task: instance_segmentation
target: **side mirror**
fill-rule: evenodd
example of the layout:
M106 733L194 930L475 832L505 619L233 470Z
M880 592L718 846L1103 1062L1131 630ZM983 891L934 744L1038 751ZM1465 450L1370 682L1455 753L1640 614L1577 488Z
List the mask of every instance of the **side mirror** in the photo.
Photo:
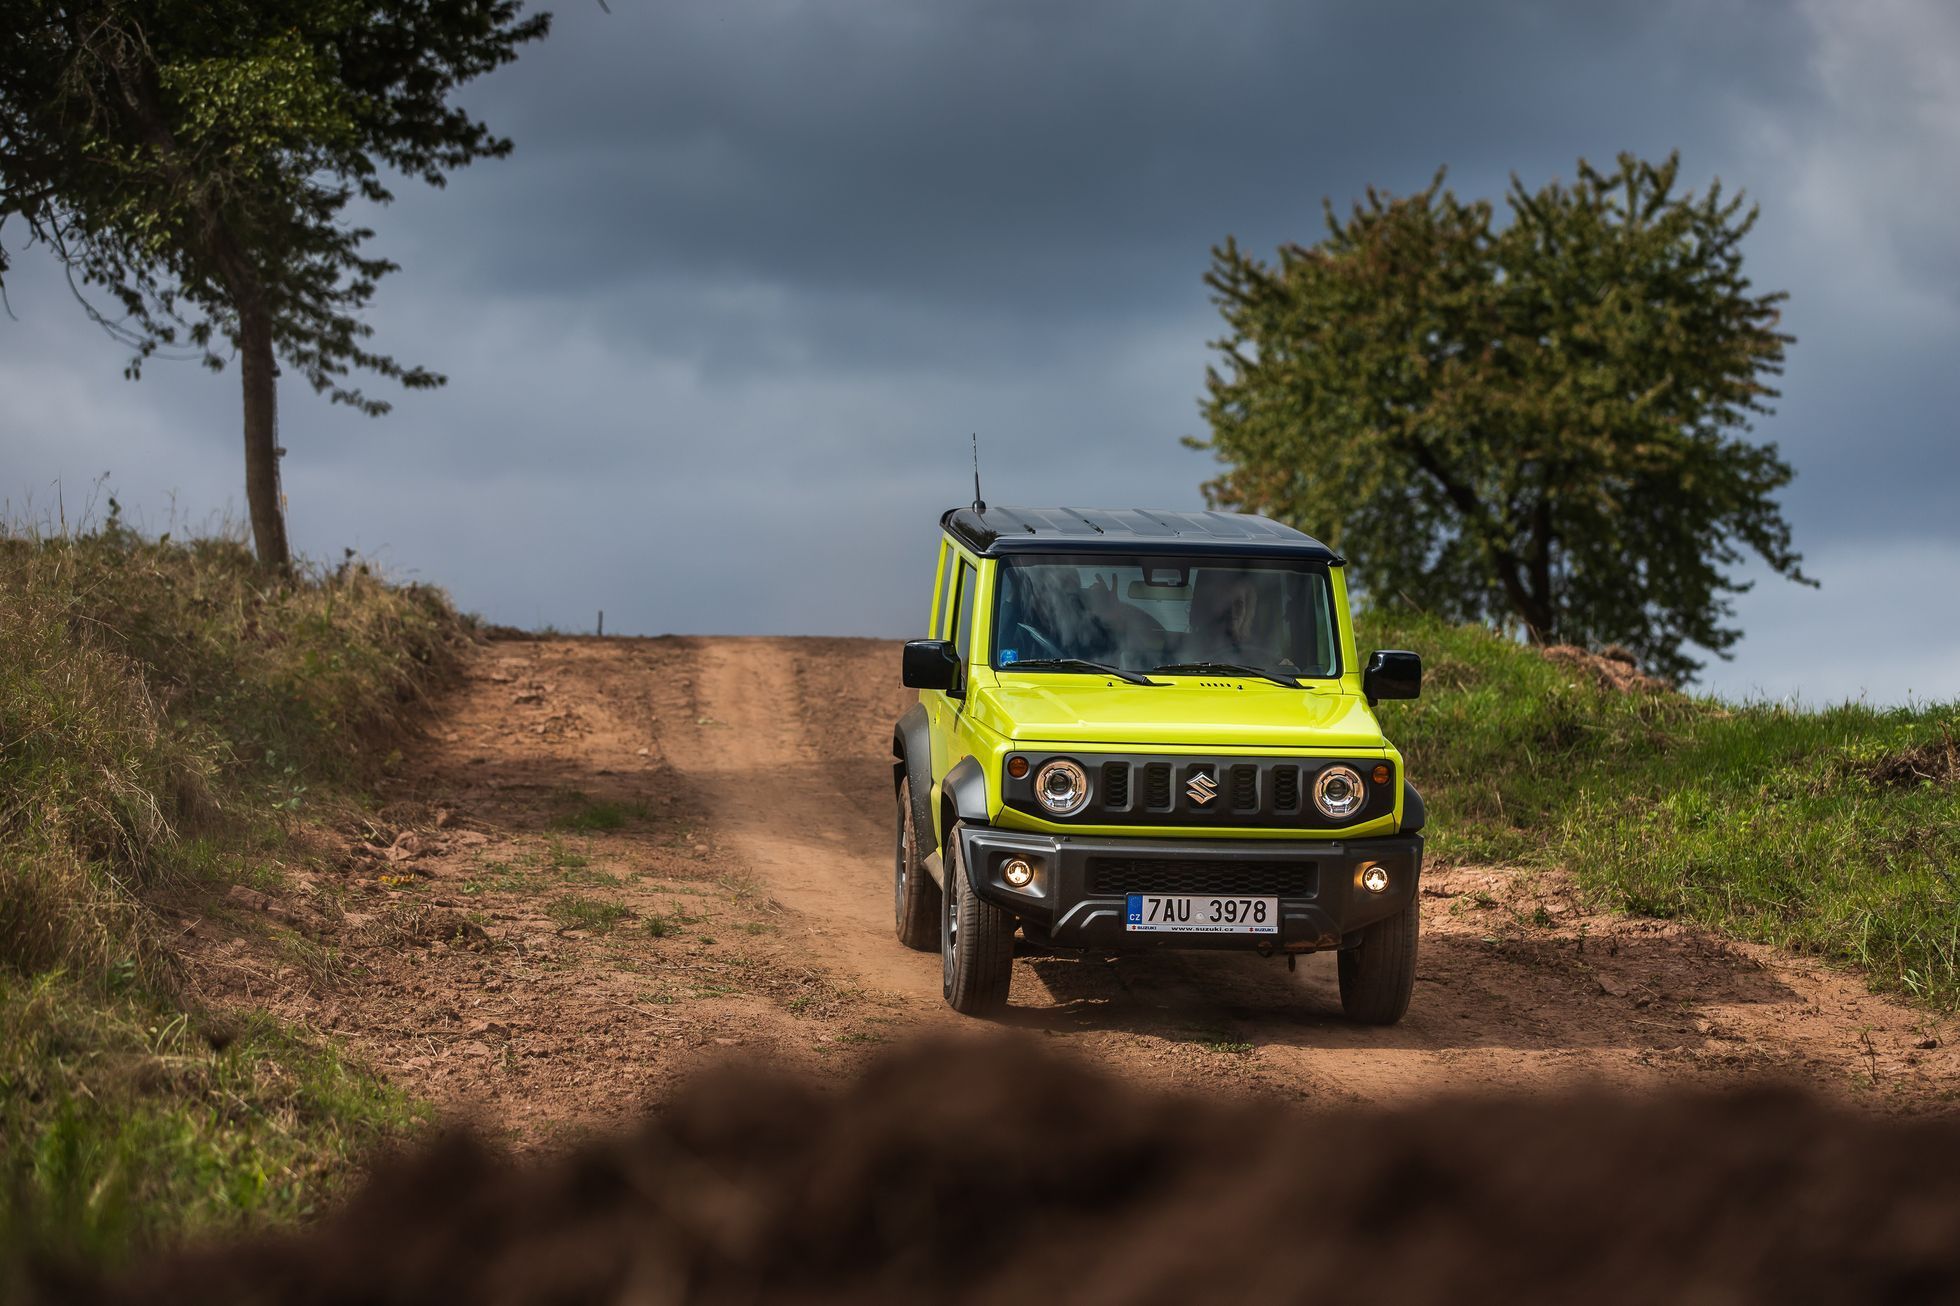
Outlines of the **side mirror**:
M902 678L904 687L957 693L961 675L961 663L953 643L943 640L911 640L903 645Z
M1379 650L1371 654L1365 666L1362 683L1364 693L1371 707L1383 699L1417 699L1421 693L1422 665L1419 655L1409 651Z

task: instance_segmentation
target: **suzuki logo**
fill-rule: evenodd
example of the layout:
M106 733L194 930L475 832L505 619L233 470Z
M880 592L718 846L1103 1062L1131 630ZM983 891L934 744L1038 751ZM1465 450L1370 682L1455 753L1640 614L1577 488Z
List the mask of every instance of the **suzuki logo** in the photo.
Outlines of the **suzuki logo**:
M1209 776L1200 772L1187 783L1186 793L1194 803L1201 806L1213 800L1217 792L1216 782Z

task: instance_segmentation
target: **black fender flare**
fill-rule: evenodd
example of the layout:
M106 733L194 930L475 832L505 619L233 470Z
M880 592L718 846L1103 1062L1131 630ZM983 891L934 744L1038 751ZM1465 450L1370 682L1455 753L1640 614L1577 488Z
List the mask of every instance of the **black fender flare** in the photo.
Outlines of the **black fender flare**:
M901 716L895 728L893 743L893 783L895 796L901 780L909 779L915 829L925 835L933 830L931 795L931 750L930 721L923 704L914 704Z
M1400 833L1414 833L1423 829L1426 823L1426 805L1418 790L1410 783L1405 780L1403 799L1403 814L1400 826Z
M955 819L975 824L986 824L989 818L988 793L985 772L975 757L967 756L953 766L942 781L940 806L942 821L937 833L942 845Z

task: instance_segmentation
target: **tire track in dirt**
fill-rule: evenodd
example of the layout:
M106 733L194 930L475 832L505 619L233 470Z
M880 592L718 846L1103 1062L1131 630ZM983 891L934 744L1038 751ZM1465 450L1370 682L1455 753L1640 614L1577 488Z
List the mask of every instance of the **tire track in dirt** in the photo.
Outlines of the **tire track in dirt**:
M696 715L680 725L686 746L668 745L676 776L710 815L712 834L767 883L773 897L800 915L799 932L815 961L847 970L859 981L922 1003L939 1001L937 960L900 948L893 936L890 907L891 805L868 802L862 731L812 717L797 669L831 641L760 638L677 640L693 660Z

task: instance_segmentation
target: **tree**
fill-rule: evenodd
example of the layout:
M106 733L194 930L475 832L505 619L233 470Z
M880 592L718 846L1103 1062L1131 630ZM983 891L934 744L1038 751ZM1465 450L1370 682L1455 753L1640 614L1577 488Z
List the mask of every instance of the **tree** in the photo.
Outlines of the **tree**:
M349 384L350 371L367 370L413 388L438 387L445 378L367 348L372 329L360 317L379 279L397 266L362 252L373 231L346 221L350 201L389 202L389 171L441 186L446 170L508 153L512 145L448 102L454 88L515 58L518 47L547 33L549 15L523 16L514 0L0 0L0 232L12 217L61 261L90 316L134 350L126 376L162 349L223 367L222 341L235 348L242 383L247 501L259 560L282 574L290 567L278 473L276 378L281 357L329 398L376 416L390 407ZM114 302L106 309L89 298L91 288ZM0 288L9 264L0 246Z
M1737 639L1730 596L1749 588L1729 573L1751 551L1781 575L1808 584L1774 495L1793 475L1772 444L1750 443L1751 418L1768 413L1789 337L1778 330L1782 293L1756 294L1742 271L1741 243L1757 217L1739 195L1677 193L1678 154L1658 166L1622 153L1610 175L1579 161L1577 182L1529 191L1512 178L1508 223L1496 228L1490 202L1462 203L1436 178L1424 192L1398 199L1369 191L1344 222L1326 205L1327 236L1315 247L1283 246L1273 267L1244 255L1232 240L1215 249L1207 280L1227 326L1202 404L1212 435L1191 445L1213 449L1226 470L1204 487L1213 503L1266 513L1316 532L1350 556L1366 589L1377 598L1399 596L1450 619L1513 624L1535 643L1623 644L1653 670L1680 679L1700 667L1682 648L1693 643L1723 656Z

